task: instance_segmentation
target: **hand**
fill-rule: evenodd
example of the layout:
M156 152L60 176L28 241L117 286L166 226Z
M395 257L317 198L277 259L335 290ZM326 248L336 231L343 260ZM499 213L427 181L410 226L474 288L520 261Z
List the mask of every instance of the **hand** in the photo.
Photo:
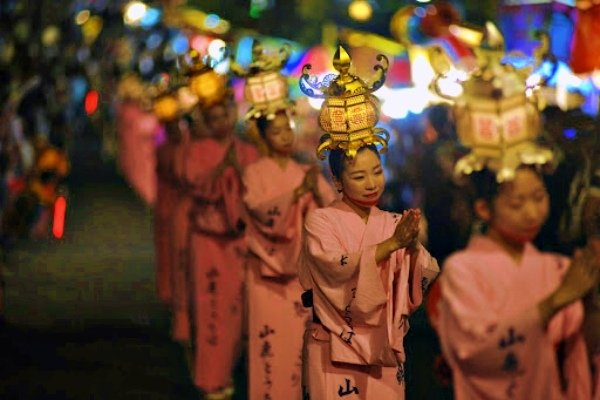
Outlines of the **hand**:
M237 158L234 145L231 144L221 163L216 167L214 171L213 176L215 178L221 175L227 167L233 167L236 171L241 172L241 168L239 167L239 163L237 162Z
M421 216L421 211L417 209L409 209L403 213L400 221L396 227L391 239L393 239L395 244L396 249L404 248L408 247L412 248L418 244L418 239Z
M539 305L543 320L547 323L554 314L564 307L577 300L585 296L591 289L596 287L600 279L600 260L594 249L590 246L576 251L570 266L565 274L559 287L545 300Z
M320 198L320 195L318 187L318 175L320 172L320 168L315 165L308 170L305 175L304 179L302 183L299 187L295 189L294 194L294 202L298 201L300 197L306 193L312 192L315 198Z

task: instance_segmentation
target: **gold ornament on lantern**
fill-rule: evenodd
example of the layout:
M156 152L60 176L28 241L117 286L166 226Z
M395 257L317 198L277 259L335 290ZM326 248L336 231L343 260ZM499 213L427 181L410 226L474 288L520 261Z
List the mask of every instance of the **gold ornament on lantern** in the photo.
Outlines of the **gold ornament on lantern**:
M244 91L245 99L251 106L245 117L246 119L264 116L269 119L272 119L278 111L289 110L293 107L293 102L289 99L289 95L287 78L282 75L280 71L285 65L290 55L291 47L287 44L280 48L278 53L271 54L266 52L260 42L255 39L252 49L252 61L246 69L236 63L232 63L231 68L232 72L238 76L246 78L246 83Z
M379 144L384 152L387 148L388 132L383 129L375 127L379 118L379 100L372 93L383 85L389 64L388 59L383 55L378 55L377 60L382 63L374 66L376 73L370 85L357 76L350 73L351 59L345 49L340 46L335 54L333 62L334 68L340 73L327 75L320 83L317 77L310 77L309 72L311 68L310 64L304 66L302 75L300 79L300 89L309 97L325 99L321 108L319 119L319 125L326 132L317 150L317 155L320 159L324 159L324 150L343 149L349 158L353 158L361 147L373 144Z
M182 67L184 74L188 76L188 85L191 91L198 99L198 104L202 107L208 107L220 103L229 93L226 77L223 76L214 71L214 66L222 61L213 59L208 56L202 56L197 50L190 50L182 61ZM222 53L225 54L225 48Z
M181 84L177 82L167 74L163 72L149 89L149 94L153 99L152 106L152 110L160 122L169 122L179 118L181 110L177 95L177 91Z
M457 131L460 141L467 147L471 148L471 152L459 160L455 166L455 173L467 175L485 168L495 171L498 182L513 180L517 168L522 165L547 165L554 159L551 151L536 144L535 140L540 134L540 119L537 97L527 96L526 81L529 71L517 70L513 67L502 63L502 59L505 55L503 37L494 25L488 22L480 45L474 49L477 59L478 67L470 74L469 79L462 83L463 93L455 98L449 97L439 90L438 81L445 76L445 71L435 65L445 65L435 61L436 53L432 53L432 65L437 72L437 76L431 86L437 95L452 101Z

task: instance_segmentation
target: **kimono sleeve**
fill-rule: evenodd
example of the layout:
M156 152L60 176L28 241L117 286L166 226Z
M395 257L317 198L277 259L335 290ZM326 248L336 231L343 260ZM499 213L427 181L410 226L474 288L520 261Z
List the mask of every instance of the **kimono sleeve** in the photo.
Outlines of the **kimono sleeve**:
M537 306L533 304L527 309L508 318L502 318L495 313L492 306L492 299L488 298L493 291L486 289L485 280L479 278L464 265L452 264L450 258L446 263L440 280L441 288L441 299L439 305L439 320L437 325L444 354L449 360L481 370L496 370L506 362L506 349L513 346L526 346L532 350L545 339L545 332Z
M430 285L437 277L440 270L436 259L419 243L417 250L412 253L406 252L397 252L398 262L398 266L408 265L410 269L408 284L408 312L412 313L421 305L425 293Z
M366 246L355 252L349 252L335 232L338 229L352 229L348 226L342 226L343 222L330 220L325 214L322 208L309 213L305 225L305 255L310 266L312 279L314 283L339 312L343 312L348 302L347 295L340 295L348 286L355 286L353 308L357 316L363 315L366 319L370 319L369 314L385 305L387 299L384 288L375 259L376 245Z
M282 215L289 207L293 200L293 189L277 195L266 196L267 191L263 183L264 178L262 177L258 169L251 165L245 170L242 178L245 190L243 198L244 202L249 213L262 224L277 231L277 223L285 220Z

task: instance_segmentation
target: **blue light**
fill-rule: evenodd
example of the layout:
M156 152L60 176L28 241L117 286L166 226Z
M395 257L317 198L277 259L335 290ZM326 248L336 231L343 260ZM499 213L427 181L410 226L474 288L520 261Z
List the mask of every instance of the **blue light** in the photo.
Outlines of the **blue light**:
M161 34L155 32L150 35L146 40L146 47L151 50L156 49L161 43L163 39Z
M215 14L209 14L205 19L204 23L205 27L211 29L216 28L219 24L221 20L219 16Z
M566 128L565 130L564 128L563 135L564 137L569 140L574 140L577 136L577 132L575 128Z
M161 11L155 8L148 8L145 13L144 16L140 22L140 25L144 28L149 28L153 26L159 22L161 18Z
M140 72L144 75L151 73L154 68L154 60L149 56L145 56L140 59L139 64L139 68Z
M252 59L252 47L254 38L247 36L239 40L236 55L236 59L239 64L245 67L251 63Z
M171 46L173 50L176 54L183 54L187 52L189 48L189 42L186 36L182 35L178 35L172 40L171 45Z

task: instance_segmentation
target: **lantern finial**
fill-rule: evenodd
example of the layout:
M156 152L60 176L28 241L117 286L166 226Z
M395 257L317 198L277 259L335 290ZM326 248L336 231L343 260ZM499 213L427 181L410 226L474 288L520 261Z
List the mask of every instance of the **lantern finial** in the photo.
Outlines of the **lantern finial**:
M320 126L326 133L317 149L317 156L323 160L325 150L343 149L348 158L353 158L361 147L373 144L381 145L382 150L386 149L389 135L385 130L375 127L379 117L379 101L372 93L383 85L389 64L387 58L383 55L378 55L377 60L383 63L374 67L376 74L370 85L357 76L350 73L351 58L345 49L339 46L334 56L333 64L339 75L329 74L320 82L317 77L310 77L309 72L311 68L310 64L305 65L299 82L301 90L309 97L325 99L321 108L319 119Z

